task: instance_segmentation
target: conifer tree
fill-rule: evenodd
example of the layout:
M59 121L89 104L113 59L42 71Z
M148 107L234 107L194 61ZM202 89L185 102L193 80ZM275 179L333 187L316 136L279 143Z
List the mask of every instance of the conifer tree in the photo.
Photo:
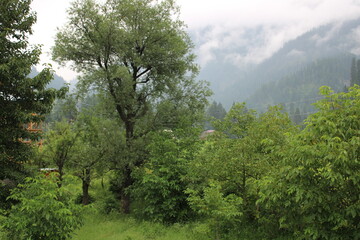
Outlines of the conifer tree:
M357 68L356 58L354 57L352 60L351 71L351 75L350 86L353 86L357 80L358 76L357 78L358 73Z
M20 141L20 139L30 139L34 140L38 137L35 133L27 132L23 125L29 122L37 123L41 121L45 113L48 113L56 96L62 94L66 89L64 88L59 91L52 89L46 89L46 85L52 80L52 72L50 68L46 68L33 78L28 77L31 71L31 67L38 63L41 51L38 46L28 47L28 35L32 33L31 26L36 22L36 14L30 10L31 0L2 0L0 6L0 107L0 181L6 179L7 182L20 179L24 176L23 163L27 161L31 158L31 146ZM6 197L6 190L4 184L0 184L0 204Z

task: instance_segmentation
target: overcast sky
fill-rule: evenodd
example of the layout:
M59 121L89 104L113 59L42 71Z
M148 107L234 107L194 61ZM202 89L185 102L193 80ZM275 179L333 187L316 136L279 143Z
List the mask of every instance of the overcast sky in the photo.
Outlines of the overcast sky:
M270 56L286 42L315 27L335 21L341 21L360 17L360 0L177 0L182 12L181 18L188 26L189 30L194 34L197 45L196 52L199 64L203 66L215 58L214 51L234 49L234 46L249 44L248 53L243 55L229 51L227 58L234 62L243 63L258 63ZM34 32L30 39L31 44L43 44L42 62L50 62L50 49L53 45L57 27L61 27L66 21L66 10L69 6L71 0L33 0L32 9L37 12L38 19L33 28ZM258 44L247 43L243 38L244 29L253 28L263 26L262 41ZM68 81L74 78L76 74L65 68L58 68L56 64L53 65L57 73ZM199 30L205 27L206 31L196 35Z

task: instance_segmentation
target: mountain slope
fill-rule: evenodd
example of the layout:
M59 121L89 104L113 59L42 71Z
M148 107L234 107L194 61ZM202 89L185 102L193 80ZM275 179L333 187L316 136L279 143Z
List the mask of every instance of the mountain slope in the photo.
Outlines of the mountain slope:
M347 59L351 58L351 54L360 55L360 19L339 23L333 23L312 30L284 44L285 45L269 58L255 66L246 67L227 64L224 61L219 55L213 62L204 68L200 74L201 79L210 80L211 86L215 93L214 100L221 102L227 109L231 106L233 102L240 102L249 99L254 99L253 94L265 84L272 83L280 81L284 82L289 81L293 78L298 79L295 75L301 72L304 68L309 67L315 62L330 59L335 59L339 57L347 55ZM337 68L342 74L350 68L344 64L340 64ZM327 75L318 75L318 78L324 79ZM317 92L319 89L311 89L312 92ZM233 50L243 52L245 49ZM349 79L342 79L338 81L345 81ZM258 98L262 97L257 92ZM333 65L331 61L327 64ZM262 102L267 101L263 98ZM313 88L317 87L316 83ZM286 101L275 100L282 102Z
M60 89L62 87L66 86L67 82L61 77L55 73L53 79L47 86L47 88L51 88ZM39 74L39 73L36 68L32 68L31 73L30 72L29 77L33 77Z
M270 105L283 104L286 110L291 113L297 108L298 108L305 112L313 111L312 103L319 99L318 91L320 87L325 85L331 87L336 91L340 91L344 90L344 87L350 85L350 68L353 55L349 54L342 54L330 58L326 58L314 61L301 69L284 77L277 81L264 84L250 97L246 101L249 107L256 109L259 111L263 111Z

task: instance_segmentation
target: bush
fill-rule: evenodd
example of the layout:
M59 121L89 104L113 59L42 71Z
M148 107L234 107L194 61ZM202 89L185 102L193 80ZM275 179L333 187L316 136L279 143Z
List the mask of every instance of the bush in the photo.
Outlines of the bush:
M187 200L188 195L184 193L187 187L187 183L184 178L188 162L195 157L193 155L196 151L196 147L198 144L198 137L187 136L181 132L176 132L165 131L158 133L154 133L152 137L152 143L148 145L149 155L149 159L144 166L133 171L133 177L136 179L132 189L132 195L137 201L134 212L142 218L159 222L167 223L184 222L190 220L193 216L193 212L190 207Z
M37 240L42 239L61 240L68 239L74 230L81 226L81 207L76 205L64 188L58 188L57 183L57 175L52 174L47 177L40 175L34 178L27 178L24 184L19 184L12 192L9 198L20 202L10 209L8 217L4 221L4 227L7 232L10 239L18 239Z

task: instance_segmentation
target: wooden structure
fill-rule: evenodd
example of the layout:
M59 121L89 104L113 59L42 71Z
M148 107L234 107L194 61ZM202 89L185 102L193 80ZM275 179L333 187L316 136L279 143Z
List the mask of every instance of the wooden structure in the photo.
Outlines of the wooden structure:
M28 131L34 133L41 133L42 131L43 125L42 127L42 122L40 123L36 123L31 122L24 124L24 128ZM20 139L21 142L29 144L33 142L29 139ZM40 146L42 146L43 142L43 139L39 139L39 141L37 141L37 145ZM37 114L33 114L31 115L35 115Z

